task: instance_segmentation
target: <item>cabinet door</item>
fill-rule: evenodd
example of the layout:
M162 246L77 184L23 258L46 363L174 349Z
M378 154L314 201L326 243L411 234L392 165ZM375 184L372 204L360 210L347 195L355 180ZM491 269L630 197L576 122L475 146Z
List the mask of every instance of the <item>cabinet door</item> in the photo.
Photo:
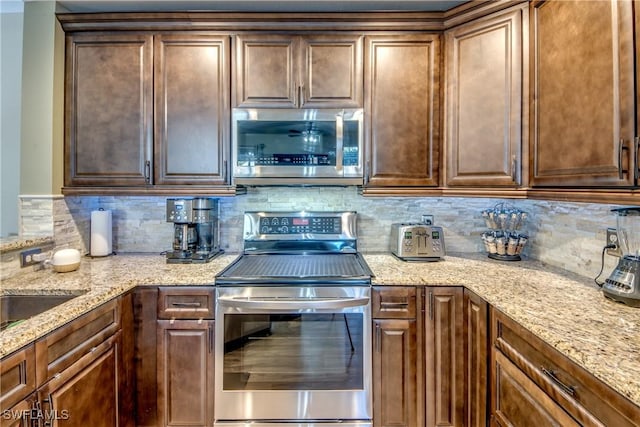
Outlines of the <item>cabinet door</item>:
M180 321L158 320L158 417L160 426L198 426L207 427L212 425L214 396L213 380L214 366L213 339L214 321L206 321L184 320Z
M235 38L236 47L235 54L234 107L270 107L295 108L298 102L300 83L298 79L299 73L298 38L294 36L276 35L242 35Z
M489 358L488 321L488 304L474 293L464 289L464 320L465 342L465 381L466 391L465 395L466 409L466 427L486 427L488 419L488 395L487 391L489 386L488 379Z
M507 13L503 13L460 26L445 33L446 57L446 97L445 136L447 175L447 186L517 186L520 182L520 168L522 159L523 51L523 13L528 16L527 9L518 8Z
M577 422L571 417L555 402L505 356L494 348L492 360L493 366L493 374L492 383L494 387L492 391L492 425L507 427L513 426L524 427L554 426L561 427L580 426Z
M33 427L37 421L37 417L34 417L35 413L32 413L32 409L36 407L36 395L32 394L9 408L2 407L2 412L0 416L0 427Z
M419 35L366 36L365 61L366 112L365 120L368 156L365 178L368 186L438 186L439 144L439 98L440 36L431 34Z
M531 185L536 186L633 186L632 154L635 120L633 13L631 1L552 1L532 3L531 18L533 57L533 99L531 127Z
M350 108L363 107L362 36L331 36L319 35L300 38L303 56L302 73L302 84L300 106L307 108L319 107L326 108Z
M66 45L65 149L65 186L100 185L104 186L141 185L150 183L153 106L152 102L153 88L152 37L148 35L126 34L104 35L81 34L67 36Z
M155 184L225 184L228 179L227 163L230 140L229 134L230 112L228 89L230 84L229 73L229 54L230 44L228 36L201 36L185 34L179 35L156 35L154 48L155 76Z
M391 426L402 426L411 427L417 425L417 367L416 320L387 319L383 320L375 319L373 323L374 327L374 354L373 358L374 410L373 420L376 427Z
M464 385L465 373L464 367L463 300L463 289L456 287L432 287L427 290L428 313L425 330L426 336L425 344L426 366L426 426L463 426L465 421L464 412L465 397L464 392Z
M119 412L118 396L119 378L118 371L121 360L119 356L121 343L121 333L119 332L94 349L38 390L38 396L41 403L43 421L49 421L51 426L80 427L110 427L119 426L118 416Z

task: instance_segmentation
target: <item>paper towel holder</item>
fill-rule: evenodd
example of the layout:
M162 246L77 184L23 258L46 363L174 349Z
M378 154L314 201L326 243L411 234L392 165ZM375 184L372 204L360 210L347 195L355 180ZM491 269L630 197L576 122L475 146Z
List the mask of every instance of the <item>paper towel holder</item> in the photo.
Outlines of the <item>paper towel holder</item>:
M91 229L90 252L90 257L102 257L112 255L112 212L103 208L100 208L96 211L91 211Z

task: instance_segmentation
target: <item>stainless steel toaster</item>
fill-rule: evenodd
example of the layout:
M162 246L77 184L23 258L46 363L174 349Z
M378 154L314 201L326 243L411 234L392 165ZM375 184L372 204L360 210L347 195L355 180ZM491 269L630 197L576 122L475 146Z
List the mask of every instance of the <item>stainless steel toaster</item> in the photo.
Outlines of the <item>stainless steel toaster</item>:
M442 227L429 225L422 223L395 223L391 225L390 248L391 253L401 259L407 261L437 261L442 260L445 254L445 248L444 235Z

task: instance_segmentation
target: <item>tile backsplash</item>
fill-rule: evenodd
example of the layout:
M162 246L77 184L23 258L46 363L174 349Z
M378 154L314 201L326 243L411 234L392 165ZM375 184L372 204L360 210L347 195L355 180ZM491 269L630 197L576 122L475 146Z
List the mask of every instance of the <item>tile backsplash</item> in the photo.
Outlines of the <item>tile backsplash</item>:
M361 197L355 187L250 187L246 195L220 199L220 226L222 247L231 254L242 250L243 212L256 210L299 211L355 210L359 215L359 249L364 252L384 252L388 250L390 224L397 222L417 222L423 214L434 214L436 224L444 227L447 252L483 252L480 234L487 229L479 212L503 201L530 213L523 231L531 236L524 255L592 278L600 270L600 257L605 238L605 228L615 226L615 217L610 211L612 205L529 200L510 200L483 198L430 197ZM113 247L115 252L145 252L158 253L170 249L173 227L165 219L166 197L137 196L125 197L101 196L34 197L21 196L22 231L31 235L53 233L57 247L74 247L89 253L91 211L101 208L113 211ZM615 265L615 259L607 256L605 273Z

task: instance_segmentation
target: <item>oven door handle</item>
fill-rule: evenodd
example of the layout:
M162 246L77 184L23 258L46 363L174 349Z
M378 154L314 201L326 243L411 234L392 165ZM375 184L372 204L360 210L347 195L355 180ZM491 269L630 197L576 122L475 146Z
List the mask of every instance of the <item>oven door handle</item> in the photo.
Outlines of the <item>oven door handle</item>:
M255 298L249 298L227 297L218 297L218 301L221 305L237 308L269 310L274 310L295 311L309 309L321 309L326 310L341 309L350 307L365 306L369 304L370 297L342 298L285 298L271 298L267 299Z

